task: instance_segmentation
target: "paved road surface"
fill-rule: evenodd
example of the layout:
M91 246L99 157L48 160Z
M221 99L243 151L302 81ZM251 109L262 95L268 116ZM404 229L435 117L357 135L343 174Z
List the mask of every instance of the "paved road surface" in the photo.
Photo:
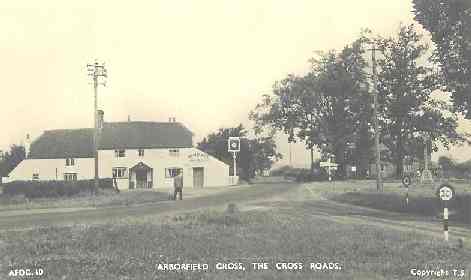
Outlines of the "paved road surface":
M167 201L130 206L125 206L82 210L71 212L66 212L31 214L21 214L13 216L0 216L0 230L17 229L25 229L38 226L59 225L69 225L83 223L105 222L120 218L153 215L167 215L179 212L190 212L194 210L211 207L223 207L231 202L252 207L275 207L279 209L286 207L296 207L298 215L314 215L324 219L341 223L371 225L387 229L403 231L414 231L440 238L443 235L441 221L433 218L378 210L334 202L317 197L308 189L296 183L272 183L230 188L226 191L202 197L189 198L182 201ZM471 225L452 225L450 227L450 235L452 239L461 238L466 242L471 242Z
M19 213L18 215L0 216L0 230L17 229L25 229L38 226L59 225L68 225L112 220L117 218L132 217L150 215L160 215L183 211L187 212L194 210L211 207L217 207L226 205L231 202L238 203L243 203L257 201L261 201L293 190L300 187L297 183L283 183L259 184L237 187L231 187L226 191L203 197L197 197L185 199L181 201L163 201L131 206L123 206L81 210L69 212L26 214Z

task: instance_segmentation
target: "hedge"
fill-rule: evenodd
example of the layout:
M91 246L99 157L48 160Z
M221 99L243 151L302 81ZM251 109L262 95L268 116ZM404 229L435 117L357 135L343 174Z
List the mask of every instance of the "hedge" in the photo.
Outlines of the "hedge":
M53 197L58 197L71 196L85 192L91 192L94 187L94 179L90 180L66 181L58 181L54 180L48 181L15 181L3 184L3 195L10 196L19 195L23 195L28 198ZM114 189L112 178L100 179L99 189Z

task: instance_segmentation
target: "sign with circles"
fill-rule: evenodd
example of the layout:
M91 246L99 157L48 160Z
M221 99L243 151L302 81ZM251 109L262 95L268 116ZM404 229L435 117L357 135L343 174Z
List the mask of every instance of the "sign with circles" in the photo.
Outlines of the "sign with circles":
M438 188L437 193L438 197L443 201L448 201L452 199L454 197L455 193L454 188L447 184L443 184Z
M405 187L409 187L410 183L411 185L411 180L410 176L405 176L402 178L402 182Z
M228 142L228 152L240 152L240 138L238 137L229 137Z

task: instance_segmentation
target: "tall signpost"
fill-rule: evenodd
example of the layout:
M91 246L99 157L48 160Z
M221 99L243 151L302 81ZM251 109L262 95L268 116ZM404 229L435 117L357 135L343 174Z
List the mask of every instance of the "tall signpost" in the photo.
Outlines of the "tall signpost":
M449 241L448 230L448 207L447 203L454 197L455 192L453 188L449 185L447 184L443 184L438 188L437 193L438 196L443 203L443 219L444 233L444 237L445 241Z
M410 176L405 176L402 178L402 182L405 188L406 188L406 191L405 202L407 208L409 204L409 194L408 196L409 191L409 187L411 183L411 179Z
M94 135L93 139L94 153L94 188L95 194L99 187L99 182L98 159L98 136L99 138L98 131L98 93L99 77L107 78L107 71L105 67L104 63L100 64L96 61L92 64L87 64L88 75L92 78L93 82L94 90ZM100 84L104 85L104 82Z
M237 174L237 167L236 163L237 153L240 152L240 137L229 137L228 142L228 152L231 152L233 156L233 178L236 178Z

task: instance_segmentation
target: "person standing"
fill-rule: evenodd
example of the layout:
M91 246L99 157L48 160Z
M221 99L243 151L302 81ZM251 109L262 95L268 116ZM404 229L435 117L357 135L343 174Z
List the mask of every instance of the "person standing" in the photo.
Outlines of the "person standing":
M178 199L177 198L177 194L179 194L179 199L182 200L183 179L183 177L182 170L178 170L176 175L174 178L174 200Z

